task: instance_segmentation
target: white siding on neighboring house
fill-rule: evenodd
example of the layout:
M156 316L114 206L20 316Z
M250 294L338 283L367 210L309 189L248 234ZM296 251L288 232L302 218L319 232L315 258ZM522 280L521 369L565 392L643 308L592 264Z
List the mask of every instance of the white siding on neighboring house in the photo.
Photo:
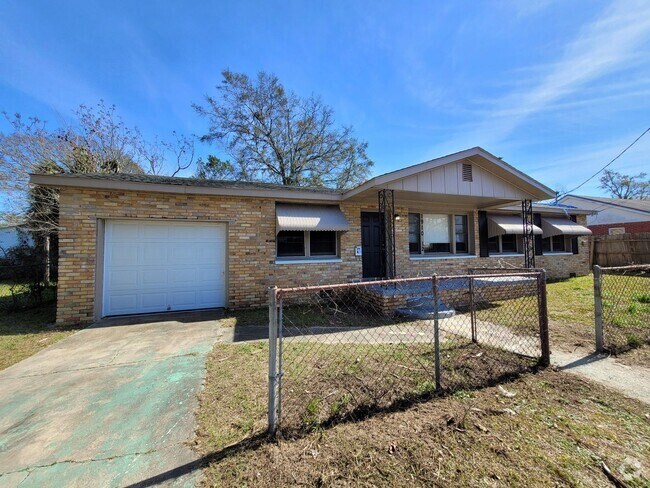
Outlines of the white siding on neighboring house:
M617 223L642 222L650 220L650 214L632 209L620 207L603 202L594 201L581 198L577 198L570 195L561 198L561 203L577 207L581 209L592 210L597 211L596 215L587 215L587 225L599 225Z

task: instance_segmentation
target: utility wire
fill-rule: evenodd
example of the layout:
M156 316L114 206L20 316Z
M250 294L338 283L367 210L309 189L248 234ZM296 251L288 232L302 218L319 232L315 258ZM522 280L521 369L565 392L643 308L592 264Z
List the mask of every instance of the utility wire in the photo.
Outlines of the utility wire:
M621 152L613 159L595 173L582 183L576 187L559 195L556 196L556 200L560 197L566 195L575 191L583 186L594 178L612 164L640 140L646 133L650 132L650 127L649 127Z

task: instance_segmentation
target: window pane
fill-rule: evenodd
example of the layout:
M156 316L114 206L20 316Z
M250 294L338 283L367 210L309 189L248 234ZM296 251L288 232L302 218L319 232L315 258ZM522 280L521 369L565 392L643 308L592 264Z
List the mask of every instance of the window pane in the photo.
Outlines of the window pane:
M450 227L449 216L444 214L423 214L423 231L424 235L423 242L424 252L451 252L450 237Z
M517 252L517 236L514 234L505 234L501 236L502 242L502 252Z
M499 240L498 236L496 236L488 238L488 251L491 253L496 253L500 252L499 247Z
M553 251L565 251L565 240L563 235L552 236L553 242Z
M551 250L551 238L543 238L543 252L550 252Z
M455 215L455 231L456 253L464 253L468 252L468 237L467 216L463 215Z
M336 255L336 241L337 237L335 231L315 231L310 233L310 256L332 256Z
M277 236L276 240L277 244L277 257L301 256L305 256L304 233L303 231L280 231Z
M409 253L420 253L420 215L416 213L409 213Z

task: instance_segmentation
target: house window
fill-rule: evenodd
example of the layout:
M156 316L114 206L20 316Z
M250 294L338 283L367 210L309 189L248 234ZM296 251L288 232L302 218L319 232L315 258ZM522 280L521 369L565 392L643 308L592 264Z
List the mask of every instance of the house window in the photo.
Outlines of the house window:
M409 253L420 253L421 234L420 227L420 214L414 213L409 213Z
M335 257L338 253L338 236L336 231L281 231L277 234L276 241L276 257L283 258Z
M452 254L469 252L469 238L468 219L466 215L430 214L409 213L409 253L414 254Z
M455 215L454 218L455 224L454 228L455 236L455 249L457 253L467 253L469 250L469 239L467 221L467 215Z
M543 252L563 252L567 251L566 241L564 235L555 235L557 236L548 237L543 239Z
M489 254L514 253L518 253L520 237L515 234L503 234L488 238L488 250Z
M332 231L318 231L316 232L310 232L309 238L310 244L310 256L335 256L337 252L337 243L336 232Z
M422 219L423 237L422 239L424 252L439 253L451 253L450 225L449 216L444 214L424 214Z
M276 240L277 244L277 257L288 257L305 256L305 231L280 231L277 236Z

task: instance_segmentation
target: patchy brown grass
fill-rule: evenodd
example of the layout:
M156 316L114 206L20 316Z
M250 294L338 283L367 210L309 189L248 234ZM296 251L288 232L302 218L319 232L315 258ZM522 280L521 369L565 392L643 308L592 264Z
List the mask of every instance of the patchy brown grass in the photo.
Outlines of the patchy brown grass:
M0 371L34 354L44 348L68 336L77 331L80 327L56 327L52 325L55 319L55 303L47 303L31 309L0 314Z
M650 422L647 406L565 373L549 370L536 374L527 374L504 385L506 393L495 387L471 391L458 391L454 395L406 405L402 409L371 415L363 420L338 423L326 428L322 426L295 438L269 442L265 441L266 405L267 346L263 342L237 345L217 345L209 358L205 388L201 394L197 448L209 464L204 471L206 485L223 486L508 486L611 486L600 467L603 461L631 486L649 486Z

